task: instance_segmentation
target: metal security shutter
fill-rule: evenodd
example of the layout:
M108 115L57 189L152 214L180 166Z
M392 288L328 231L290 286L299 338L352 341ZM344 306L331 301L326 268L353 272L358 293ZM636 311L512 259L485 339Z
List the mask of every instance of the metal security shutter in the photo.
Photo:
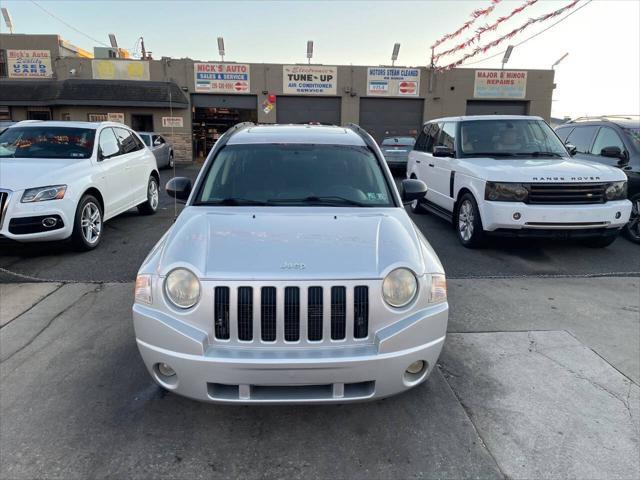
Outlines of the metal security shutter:
M285 96L278 96L276 103L276 121L280 124L318 122L324 124L340 125L341 113L341 98L327 97L307 97Z
M468 100L466 107L466 115L528 115L528 101L496 101L474 100Z
M361 98L360 103L360 109L359 124L374 137L377 142L381 142L385 136L399 135L410 135L415 136L421 125L423 117L423 99Z
M192 94L192 106L198 108L225 108L242 109L257 110L257 96L253 95L235 95L213 94Z

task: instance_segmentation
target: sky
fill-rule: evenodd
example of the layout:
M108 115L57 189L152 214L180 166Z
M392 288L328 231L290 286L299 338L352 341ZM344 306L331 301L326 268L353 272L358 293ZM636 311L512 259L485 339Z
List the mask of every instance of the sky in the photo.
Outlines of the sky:
M53 15L47 14L30 0L0 0L0 5L9 9L13 18L15 33L58 34L75 45L90 51L98 44L92 38L108 45L108 33L115 33L120 47L133 50L140 36L144 37L146 47L154 56L185 57L201 60L218 60L216 38L221 35L225 38L226 61L287 63L306 62L306 41L314 40L314 63L369 65L389 64L394 42L402 43L397 65L424 66L429 63L430 45L443 35L455 31L469 18L472 11L489 5L491 0L339 1L302 0L204 1L152 0L74 1L38 0L37 3ZM547 69L566 52L570 54L557 66L552 111L554 117L613 114L640 114L640 0L594 0L554 27L514 49L506 69ZM541 0L511 19L495 32L485 34L480 43L484 44L519 26L529 18L539 16L567 5L571 0ZM466 39L475 27L490 23L522 4L526 0L502 0L489 17L478 20L459 40ZM530 27L507 43L515 44L541 31L562 17L556 18ZM501 54L495 58L468 65L469 68L500 68ZM502 45L470 60L475 62L505 50ZM441 45L444 50L456 44L455 39ZM574 10L589 1L581 0ZM445 58L457 61L457 54ZM3 21L1 31L6 31Z

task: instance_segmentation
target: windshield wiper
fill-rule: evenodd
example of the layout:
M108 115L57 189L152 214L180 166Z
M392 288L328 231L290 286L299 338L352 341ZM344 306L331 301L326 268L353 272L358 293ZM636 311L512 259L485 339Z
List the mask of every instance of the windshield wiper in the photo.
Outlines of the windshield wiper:
M463 153L465 156L470 157L478 157L476 156L485 157L509 157L517 155L518 154L503 152L471 152L469 153Z
M269 205L269 202L262 201L250 199L241 198L233 197L229 197L222 199L216 199L200 202L197 204L202 205L226 205L235 206L252 205L256 205L260 206Z
M362 207L366 207L369 205L343 197L337 196L308 196L301 198L268 199L268 203L273 204L277 203L281 204L296 203L310 204L325 205L332 205L341 204L352 205Z
M561 158L564 156L560 154L555 152L547 151L536 151L532 152L521 152L514 155L521 156L539 157L546 156L557 157Z

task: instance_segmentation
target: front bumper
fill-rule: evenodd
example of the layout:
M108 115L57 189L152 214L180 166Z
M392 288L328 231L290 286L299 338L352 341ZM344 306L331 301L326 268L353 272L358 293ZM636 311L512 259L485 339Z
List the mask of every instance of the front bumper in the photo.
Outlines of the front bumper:
M220 403L259 403L263 404L298 403L341 403L381 398L405 391L423 382L434 368L445 339L448 315L448 303L441 303L418 311L403 319L377 331L373 343L340 346L272 348L258 347L230 347L209 345L207 333L141 304L134 305L133 314L138 347L144 362L153 379L164 388L197 400ZM407 366L419 360L425 361L425 368L417 374L406 374ZM172 377L164 377L158 370L158 363L166 363L177 373Z
M490 232L507 229L514 230L558 230L619 230L628 222L632 205L627 199L618 201L612 201L602 204L572 205L531 205L520 202L499 202L485 201L480 203L481 216L484 230ZM519 218L513 218L515 214L519 214Z
M76 206L74 201L68 197L58 200L29 203L20 203L23 191L10 192L6 202L0 225L0 234L2 238L21 242L52 241L67 239L72 233ZM26 231L31 231L38 222L47 217L55 217L59 220L56 226L49 229L44 228L40 231L35 233L22 233ZM17 220L12 226L12 220Z

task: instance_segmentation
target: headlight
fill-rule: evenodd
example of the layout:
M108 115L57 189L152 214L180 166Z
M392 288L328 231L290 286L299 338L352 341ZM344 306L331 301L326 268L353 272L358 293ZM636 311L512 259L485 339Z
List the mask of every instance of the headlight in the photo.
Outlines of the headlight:
M135 288L135 292L134 296L135 302L140 303L152 304L152 284L151 275L145 274L141 274L136 277Z
M609 200L622 200L627 198L627 181L619 181L621 182L616 182L608 184L605 191L606 199Z
M185 309L192 307L198 302L200 294L200 284L198 278L189 270L182 268L177 268L169 273L165 280L165 293L170 302L177 307Z
M431 274L431 285L430 290L429 303L438 303L443 302L447 300L447 287L446 278L444 274Z
M417 280L414 274L409 270L405 268L398 268L389 273L383 281L382 291L385 302L391 306L398 308L403 307L410 303L415 297L417 290Z
M49 186L33 188L25 190L21 200L22 203L45 201L58 199L62 199L65 194L67 186L65 185L56 185L52 186Z
M485 199L492 201L522 202L526 200L528 196L528 191L521 183L511 183L487 182L485 189Z

